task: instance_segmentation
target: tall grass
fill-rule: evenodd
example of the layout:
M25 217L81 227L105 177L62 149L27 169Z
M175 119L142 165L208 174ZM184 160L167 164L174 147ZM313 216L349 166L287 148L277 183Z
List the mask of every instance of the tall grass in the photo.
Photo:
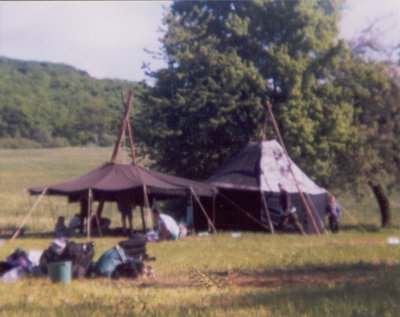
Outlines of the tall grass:
M0 226L12 225L21 220L33 204L37 197L30 197L27 190L28 188L64 182L79 176L93 169L110 160L112 149L93 147L79 148L36 149L28 149L14 150L0 149ZM364 199L358 200L349 193L340 193L338 198L343 206L342 224L351 227L358 227L362 224L369 228L374 227L379 227L380 217L378 206L372 194L368 192ZM28 225L35 230L47 230L52 229L56 216L60 214L71 216L80 208L75 204L68 204L65 198L46 197L35 212L39 217L32 217ZM393 221L394 226L400 227L400 198L394 193L391 197ZM106 204L105 210L106 216L112 218L114 223L120 223L119 216L113 204ZM121 159L129 160L126 155L122 153ZM140 223L139 218L135 223Z
M399 199L392 197L394 227L386 230L379 229L380 217L373 197L368 197L360 202L347 194L338 197L346 209L341 220L343 230L336 234L327 233L321 236L276 235L242 232L240 238L235 238L228 232L176 241L147 245L148 254L157 258L152 264L157 275L153 279L121 280L95 279L75 280L69 285L52 284L47 278L31 278L12 283L0 283L0 316L203 316L389 316L400 317L400 246L386 244L389 236L400 236L399 221ZM35 201L27 194L27 188L61 182L75 177L109 160L111 148L66 148L49 150L0 150L0 226L18 224ZM55 216L65 213L72 216L79 206L68 205L65 199L45 198L28 222L28 226L35 231L53 229ZM18 247L28 250L36 249L42 250L48 247L53 238L30 238L26 236L11 242L6 240L0 248L0 260L4 259ZM206 276L218 277L225 282L224 286L203 287L190 279L190 269L194 269ZM92 238L95 243L95 261L105 251L120 241L122 237ZM120 223L119 216L112 206L106 206L105 214L112 217L114 223ZM84 237L73 241L84 242Z
M37 198L29 195L28 188L44 186L59 183L76 178L110 160L112 149L108 148L88 147L90 148L68 148L46 149L26 149L14 150L0 149L0 199L1 203L0 208L0 226L14 225L22 220ZM68 204L65 198L61 197L45 197L37 210L34 211L34 215L28 223L28 226L37 230L52 230L56 217L61 214L71 216L80 209L76 204Z
M148 253L157 258L153 263L156 275L154 279L122 280L94 279L88 280L77 280L68 285L55 285L45 278L27 279L12 283L0 283L0 316L222 316L399 316L400 310L398 299L400 295L400 247L386 244L387 233L344 233L333 235L300 237L296 235L270 235L250 233L243 233L240 238L234 238L228 233L222 233L195 240L187 240L148 244ZM189 273L192 267L205 274L220 276L227 281L226 286L205 288L191 283ZM18 246L39 249L47 247L51 239L21 239L5 244L0 250L1 259ZM96 259L106 250L118 242L117 238L96 238ZM252 283L237 284L234 279L252 277Z

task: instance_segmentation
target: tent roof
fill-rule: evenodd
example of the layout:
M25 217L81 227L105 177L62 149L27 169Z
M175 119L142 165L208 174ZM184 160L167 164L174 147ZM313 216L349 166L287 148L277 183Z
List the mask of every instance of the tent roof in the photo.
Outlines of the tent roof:
M207 181L218 188L229 189L258 191L261 190L269 192L279 192L278 184L281 183L288 192L293 193L298 192L295 180L290 170L289 164L302 191L309 194L320 194L327 191L315 184L310 178L306 176L296 164L291 160L288 161L282 147L275 139L270 141L251 142L238 153L221 166Z
M87 194L87 190L91 189L95 195L95 193L106 195L115 194L119 192L133 191L138 189L142 191L144 184L149 194L156 196L183 196L189 194L192 188L198 196L211 196L215 194L217 190L211 185L194 181L147 169L138 165L126 164L107 163L102 166L93 170L78 178L67 182L53 185L47 187L47 194L52 195L62 195L70 197L74 197ZM42 193L45 187L40 188L29 188L30 194L38 194Z

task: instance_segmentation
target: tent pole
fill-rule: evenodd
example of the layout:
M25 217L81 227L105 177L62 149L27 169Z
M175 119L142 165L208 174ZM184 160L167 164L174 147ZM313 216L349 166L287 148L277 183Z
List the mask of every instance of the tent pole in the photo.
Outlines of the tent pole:
M129 120L129 114L132 103L133 96L133 92L131 91L130 90L128 97L128 99L126 103L124 116L121 122L118 136L117 141L115 144L111 160L112 163L115 163L118 155L119 150L122 140L123 134L126 128L127 121Z
M260 194L263 205L267 214L268 223L270 230L271 234L274 234L274 230L271 219L269 210L266 199L265 198L264 193L260 187Z
M100 200L96 212L95 216L97 227L100 237L102 237L102 232L100 222L102 212L104 203L104 200Z
M301 190L296 177L292 169L290 160L285 146L281 135L277 124L273 113L270 101L267 101L267 108L273 124L276 135L283 149L283 151L287 160L290 173L291 173L294 180L302 202L306 210L306 212L308 216L311 221L311 223L315 232L319 237L320 233L314 217L313 216L309 206L306 200L302 191Z
M136 161L136 156L134 144L133 134L131 125L129 121L128 120L127 124L130 141L130 145L132 158L132 164L134 165Z
M142 225L144 234L146 231L145 219L144 214L144 210L143 206L140 206L141 213Z
M132 158L132 164L135 164L136 159L136 155L135 151L133 134L131 124L128 116L128 121L127 119L126 123L128 129L128 133L130 141L130 146ZM129 96L127 101L125 101L125 98L123 90L121 90L121 96L125 106L125 108L129 107L129 110L132 106L133 100L133 95L130 101L129 98ZM129 95L133 93L130 90ZM130 106L128 103L129 101L131 104Z
M200 207L208 222L209 227L211 226L214 232L218 232L217 231L213 223L207 214L207 213L202 205L200 200L195 192L191 186L190 189L192 193Z
M10 240L11 241L12 241L16 238L17 238L20 233L22 228L25 224L28 218L31 214L33 211L37 206L45 194L46 194L47 190L47 186L40 195L34 204L31 209L25 217L20 225Z
M144 184L143 183L143 188L145 203L146 203L147 213L149 214L151 213L149 201L148 196L147 190L147 186ZM144 232L146 232L146 227L145 220L143 224L144 228Z
M190 201L192 212L192 227L194 233L195 231L195 217L194 204L192 191L190 191Z
M88 190L88 199L87 220L87 238L90 239L91 235L91 217L92 199L92 192L90 188Z
M213 194L212 203L212 208L213 218L213 222L215 225L216 211L216 198L215 194Z

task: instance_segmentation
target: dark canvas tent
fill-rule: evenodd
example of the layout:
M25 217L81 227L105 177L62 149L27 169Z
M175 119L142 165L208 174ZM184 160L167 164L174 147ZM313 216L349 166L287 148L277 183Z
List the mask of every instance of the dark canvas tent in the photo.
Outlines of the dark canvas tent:
M129 201L138 206L151 207L153 200L159 200L187 196L193 196L200 207L202 214L206 216L206 220L210 225L210 219L208 219L199 197L214 197L218 190L212 185L174 176L164 173L157 172L143 167L135 163L135 153L133 141L132 130L129 120L129 113L133 99L133 94L131 91L126 101L121 91L125 107L125 112L120 127L119 135L114 150L111 161L91 171L76 179L62 183L44 187L30 188L29 191L32 195L51 195L66 196L71 202L80 200L83 196L86 200L95 201L118 201L120 200ZM132 164L126 164L116 163L117 156L123 140L126 131L128 129L131 148ZM142 218L144 223L144 218L142 213Z
M89 190L91 190L94 200L117 201L119 196L123 195L135 202L135 204L144 206L145 202L144 196L147 195L150 201L181 196L189 196L192 192L201 197L211 197L216 193L216 189L211 185L190 180L151 170L138 165L128 164L107 163L102 166L93 170L78 178L64 183L46 186L46 195L56 195L67 196L70 201L78 200L80 196L87 195ZM38 188L29 188L30 194L39 194L43 192L45 188L42 187Z
M325 229L322 222L326 200L326 190L318 186L306 175L301 170L295 163L286 157L283 149L277 141L251 142L241 151L220 167L206 182L217 187L220 193L216 203L215 226L220 229L243 230L267 230L269 225L268 217L276 228L280 219L279 202L279 191L278 184L281 183L289 193L293 204L296 208L300 221L307 232L314 232L301 197L301 190L321 233ZM264 204L262 194L265 198Z

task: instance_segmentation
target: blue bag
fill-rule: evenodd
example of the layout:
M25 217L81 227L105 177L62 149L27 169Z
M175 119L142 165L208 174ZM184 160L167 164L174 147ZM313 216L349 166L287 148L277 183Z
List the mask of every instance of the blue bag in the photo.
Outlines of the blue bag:
M118 245L106 251L99 259L96 263L94 270L97 276L102 276L111 277L115 269L120 265L128 262L129 258L126 254L124 250Z

